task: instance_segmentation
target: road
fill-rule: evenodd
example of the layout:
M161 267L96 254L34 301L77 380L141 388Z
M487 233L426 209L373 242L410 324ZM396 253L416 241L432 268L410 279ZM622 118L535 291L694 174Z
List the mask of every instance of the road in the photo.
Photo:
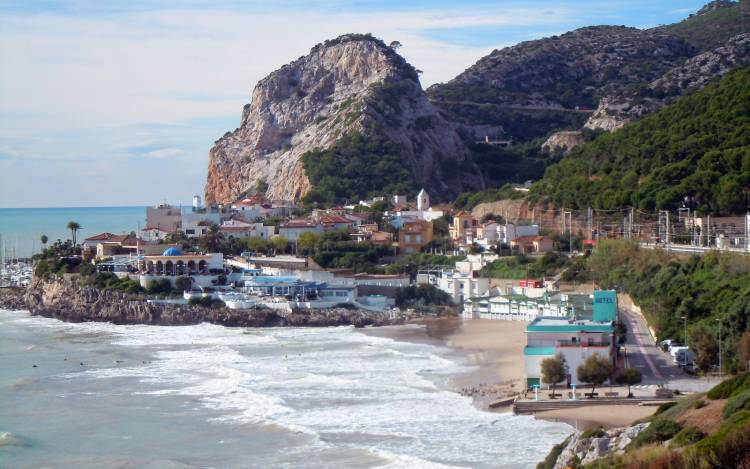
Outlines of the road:
M678 367L672 364L671 356L659 348L649 330L645 319L642 315L620 307L620 316L627 327L627 340L624 346L629 367L637 368L642 373L644 385L668 384L670 388L686 391L699 392L706 391L719 382L715 379L711 380L703 378L697 378L686 373Z

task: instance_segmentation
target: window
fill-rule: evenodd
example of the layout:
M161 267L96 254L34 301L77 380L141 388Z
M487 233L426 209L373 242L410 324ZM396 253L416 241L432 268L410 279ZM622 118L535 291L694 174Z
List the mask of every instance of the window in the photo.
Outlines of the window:
M345 291L336 291L335 293L337 297L345 297L347 296L347 292Z

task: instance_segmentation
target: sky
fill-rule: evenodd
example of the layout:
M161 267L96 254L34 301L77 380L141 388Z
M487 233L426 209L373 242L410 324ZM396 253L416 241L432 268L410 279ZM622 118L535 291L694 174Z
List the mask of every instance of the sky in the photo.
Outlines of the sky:
M282 65L308 53L315 44L345 33L371 33L387 42L398 40L404 46L398 51L422 73L422 87L449 80L494 49L595 24L607 24L648 27L675 22L698 10L707 0L559 0L523 1L519 0L303 1L193 1L171 2L155 0L107 1L0 1L0 207L35 207L148 205L165 201L175 204L189 204L193 194L203 194L209 150L215 140L239 125L240 114L256 82Z

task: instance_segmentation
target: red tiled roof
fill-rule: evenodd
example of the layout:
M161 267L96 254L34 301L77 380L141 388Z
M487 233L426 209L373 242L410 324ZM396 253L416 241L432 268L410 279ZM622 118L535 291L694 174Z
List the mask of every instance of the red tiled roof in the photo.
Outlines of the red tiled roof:
M104 232L104 233L99 234L85 239L84 241L105 241L110 240L118 236L118 235L113 234L108 232Z
M320 223L327 224L352 223L353 221L347 218L341 216L335 215L326 215L321 217L320 218Z
M280 228L314 228L319 226L315 224L305 220L292 220L284 224L280 225Z

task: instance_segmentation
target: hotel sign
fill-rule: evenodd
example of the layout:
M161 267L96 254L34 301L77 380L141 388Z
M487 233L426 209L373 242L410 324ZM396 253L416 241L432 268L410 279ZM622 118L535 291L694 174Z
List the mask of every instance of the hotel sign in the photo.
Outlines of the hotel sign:
M599 322L608 322L616 320L617 314L617 293L613 290L598 290L594 292L594 309L593 320Z

